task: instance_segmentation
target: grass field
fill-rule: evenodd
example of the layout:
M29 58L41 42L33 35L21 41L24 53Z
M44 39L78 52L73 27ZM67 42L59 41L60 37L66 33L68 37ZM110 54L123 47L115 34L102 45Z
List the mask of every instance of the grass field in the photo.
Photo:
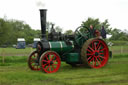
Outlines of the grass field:
M63 62L62 63L60 68L58 72L51 74L46 74L40 71L32 71L28 68L27 63L27 57L6 57L6 63L4 64L1 63L2 62L2 58L0 57L0 85L128 85L128 56L124 56L122 57L118 56L114 56L114 58L109 60L108 64L104 67L99 69L90 69L82 67L72 67L69 65Z
M128 46L111 46L113 47L109 47L109 48L115 56L117 54L118 55L119 54L123 55L124 53L124 55L127 54L128 54Z
M7 56L27 56L34 50L36 49L30 48L21 49L11 48L0 48L0 56L4 56L2 55ZM117 55L115 54L119 55L118 54L124 55L128 54L128 46L113 46L108 48L112 51L113 55Z
M34 50L36 49L30 48L21 49L11 48L0 48L0 56L4 55L7 56L27 56Z

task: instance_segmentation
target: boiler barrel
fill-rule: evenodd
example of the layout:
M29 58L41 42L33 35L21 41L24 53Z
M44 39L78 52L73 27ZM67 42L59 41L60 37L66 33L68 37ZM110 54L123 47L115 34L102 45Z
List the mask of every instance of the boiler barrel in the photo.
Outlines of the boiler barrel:
M63 41L55 41L57 42L51 41L53 42L49 42L50 50L54 51L58 53L63 53L71 51L74 47L74 45L72 41L70 41L70 44L67 44Z

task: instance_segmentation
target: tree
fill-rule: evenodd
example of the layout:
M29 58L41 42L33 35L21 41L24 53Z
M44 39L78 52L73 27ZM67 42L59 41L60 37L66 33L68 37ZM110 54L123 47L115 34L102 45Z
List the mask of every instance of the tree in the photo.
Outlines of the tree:
M31 29L31 27L29 25L22 21L12 19L8 20L7 18L5 19L0 18L0 38L1 42L0 40L0 45L9 45L9 46L13 44L16 44L17 42L17 38L25 38L27 44L32 43L33 43L33 38L35 37L39 37L40 35L40 30L35 30Z
M37 30L31 29L31 27L23 21L16 20L12 19L7 19L7 17L3 18L5 19L1 18L0 19L0 38L1 42L0 40L0 45L5 45L5 44L10 46L14 44L17 44L17 38L25 38L27 44L29 44L33 43L33 39L36 38L40 38L41 34L41 30ZM46 28L47 30L46 35L48 35L48 30L52 30L51 29L53 23L51 22L47 22L47 28ZM56 32L62 32L62 28L61 28L58 26L55 27Z
M123 31L116 28L111 31L112 35L113 36L109 39L112 40L119 40L128 41L128 37L127 39L128 35L126 29L123 33Z
M73 31L71 30L67 30L64 34L68 35L72 35L73 33Z
M3 44L7 44L7 41L9 36L9 32L7 31L10 31L9 26L10 28L8 21L7 23L4 19L0 18L0 38L1 42L0 40L0 45Z
M105 26L104 27L108 34L111 34L111 29L113 28L108 27L111 25L109 24L107 18L104 22L100 22L98 18L97 19L91 18L90 17L85 21L83 21L81 25L84 30L86 26L88 28L91 26L89 25L93 25L94 28L100 30L101 30L101 26Z
M61 27L57 26L55 28L56 32L62 32L63 31Z

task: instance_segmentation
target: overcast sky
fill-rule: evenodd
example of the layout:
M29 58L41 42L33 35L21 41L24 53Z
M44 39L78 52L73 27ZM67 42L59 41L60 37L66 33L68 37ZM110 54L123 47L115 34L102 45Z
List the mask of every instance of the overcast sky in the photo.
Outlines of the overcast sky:
M81 22L87 20L88 17L98 18L101 20L99 21L104 21L105 19L109 19L108 20L111 25L111 27L120 29L125 30L123 29L128 29L128 0L0 0L0 17L2 18L7 15L7 19L15 19L24 21L32 27L32 29L40 29L40 16L39 9L42 8L47 8L47 21L53 22L57 25L63 28L64 31L70 29L75 30L79 25L80 27Z

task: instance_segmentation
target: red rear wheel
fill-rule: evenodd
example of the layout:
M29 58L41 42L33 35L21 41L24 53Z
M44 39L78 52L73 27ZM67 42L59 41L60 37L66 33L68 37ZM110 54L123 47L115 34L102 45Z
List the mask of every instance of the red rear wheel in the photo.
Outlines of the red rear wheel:
M36 71L40 70L39 62L38 64L37 61L38 60L37 57L39 56L37 51L33 51L28 58L28 65L31 70L35 70Z
M60 67L61 61L59 56L56 52L52 51L45 51L47 52L43 53L40 59L40 63L42 71L46 72L47 73L54 73L54 72L58 71L58 70Z
M106 65L107 62L109 57L109 52L108 47L104 41L100 39L91 39L86 42L85 43L82 48L81 53L82 59L86 66L93 68L100 68Z

